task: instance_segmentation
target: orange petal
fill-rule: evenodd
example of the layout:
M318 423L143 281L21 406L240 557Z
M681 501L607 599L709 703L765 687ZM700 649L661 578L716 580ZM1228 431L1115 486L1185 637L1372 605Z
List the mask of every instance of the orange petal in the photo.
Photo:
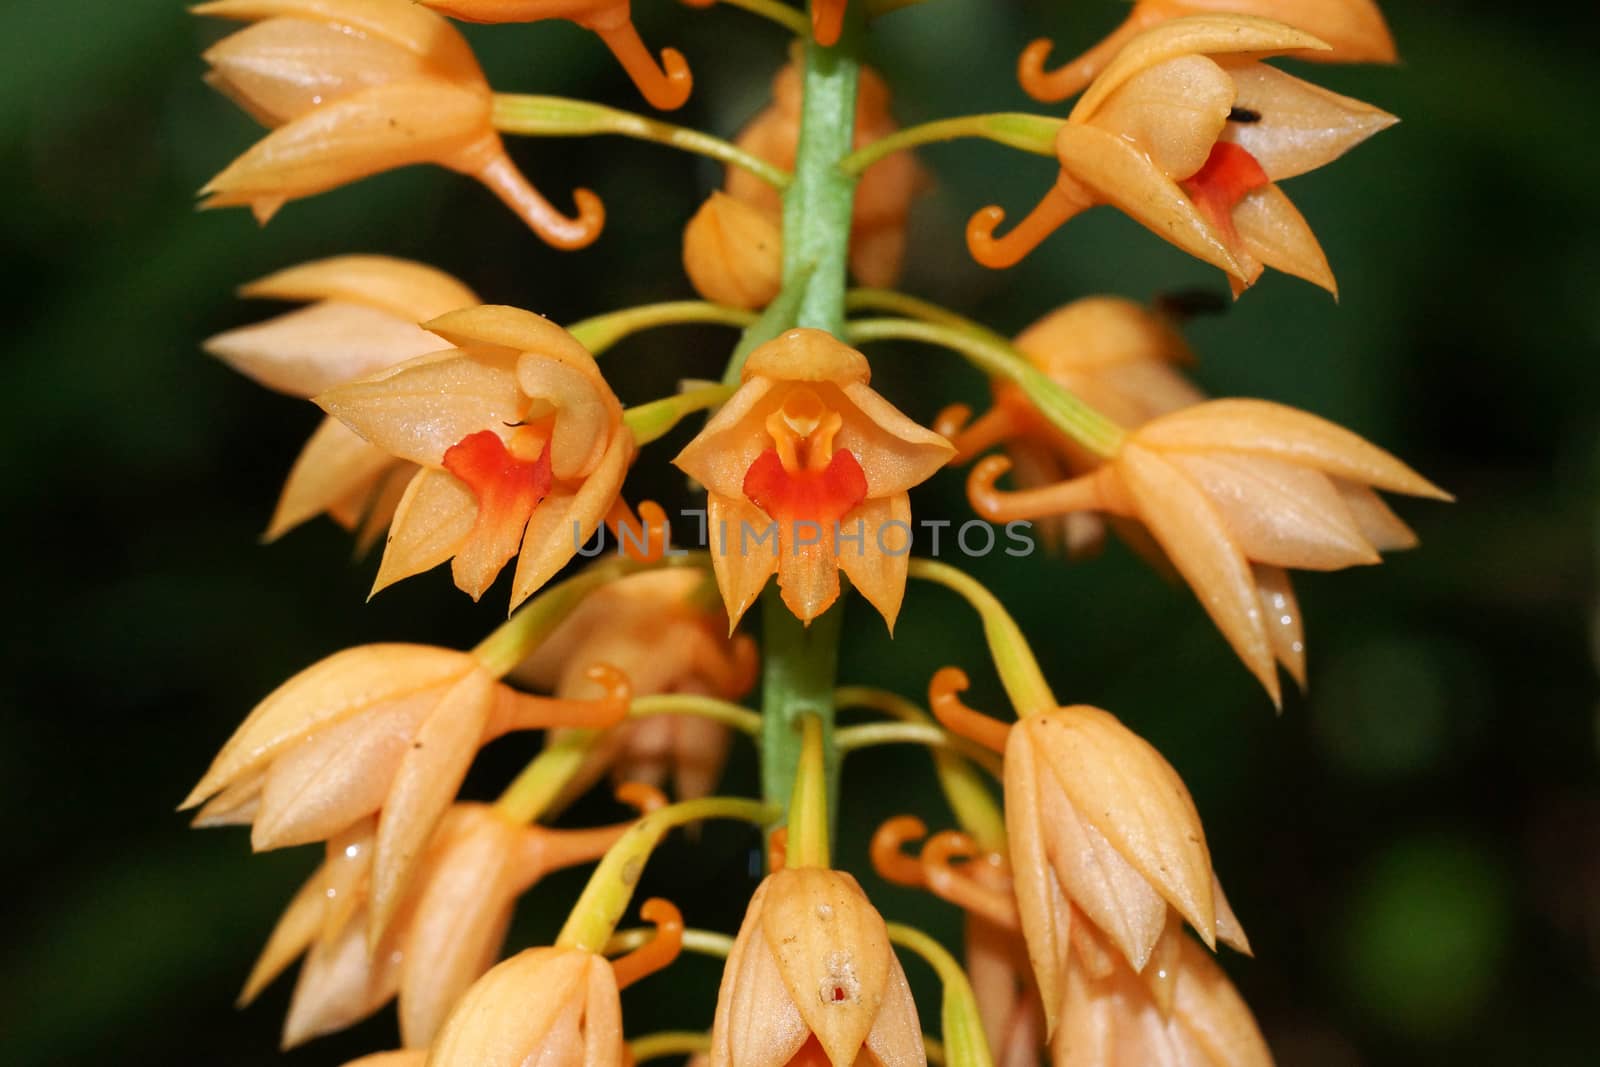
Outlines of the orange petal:
M632 456L631 437L619 432L612 435L598 465L573 494L554 492L536 508L527 526L513 582L511 605L513 609L538 590L573 558L579 548L591 538L616 500Z
M308 949L321 929L324 906L323 868L319 867L297 892L274 927L262 952L253 967L237 1002L238 1007L246 1007L297 958Z
M413 323L423 322L455 309L479 304L478 296L451 275L421 263L393 257L374 255L345 255L309 262L279 271L239 288L240 297L305 302L326 300L365 305Z
M1232 102L1236 114L1243 112L1255 118L1249 122L1229 122L1223 139L1241 146L1259 161L1273 181L1280 181L1326 165L1375 134L1399 122L1395 116L1356 99L1336 94L1257 61L1227 65L1237 92Z
M332 23L282 17L261 21L226 38L207 49L203 57L212 69L210 81L266 126L277 126L322 105L374 84L426 77L430 72L422 56L379 37L353 33Z
M620 424L620 407L586 352L585 360L574 362L527 353L518 360L517 377L519 387L527 396L546 401L557 409L550 447L552 468L557 479L570 480L586 476L596 468Z
M1069 122L1091 122L1111 94L1135 75L1168 60L1186 55L1218 56L1236 54L1263 56L1303 50L1328 50L1328 46L1311 35L1270 19L1232 15L1200 15L1170 20L1139 35L1126 45L1087 89L1069 115Z
M1225 524L1232 542L1253 562L1303 569L1328 570L1379 562L1379 556L1364 537L1329 478L1315 470L1273 458L1224 453L1170 453L1167 460L1203 491Z
M1072 920L1071 910L1050 861L1046 846L1046 814L1039 795L1048 769L1042 765L1027 731L1013 728L1007 743L1004 762L1004 811L1018 910L1028 954L1046 1015L1048 1032L1056 1032L1068 961Z
M377 36L427 58L441 72L464 83L484 80L472 52L462 35L445 20L419 5L400 6L379 0L210 0L190 8L191 14L252 21L283 16L311 20L326 21L356 33Z
M835 447L850 450L855 456L866 478L868 497L885 497L905 492L925 481L949 462L955 448L943 437L906 416L880 394L863 383L846 383L841 390L864 419L860 422L845 410L844 424L835 440Z
M1364 535L1378 551L1384 552L1414 548L1419 542L1415 534L1387 505L1372 489L1334 477L1334 484Z
M841 521L836 561L838 568L848 576L855 587L881 614L892 633L903 600L912 545L911 514L908 495L902 492L886 498L867 500Z
M433 568L451 557L471 532L476 517L476 502L468 487L444 471L423 468L412 477L395 512L382 561L369 597L400 580Z
M387 170L418 163L442 161L482 138L488 132L490 97L485 92L463 89L441 79L420 79L373 86L321 106L272 131L210 181L201 191L208 208L314 195Z
M259 851L329 839L362 817L377 812L417 728L431 710L440 693L427 691L333 725L278 757L271 767L263 789L261 808L252 829L252 847Z
M1147 153L1155 165L1170 180L1184 179L1201 168L1226 125L1235 94L1234 80L1216 62L1199 55L1181 55L1138 72L1112 92L1094 115L1093 126L1128 138Z
M275 317L267 321L218 334L203 343L206 351L258 383L290 396L309 397L412 358L441 350L441 340L417 327L412 321L370 307L337 301L327 301Z
M303 963L284 1024L281 1045L287 1050L315 1037L348 1027L374 1013L396 994L399 974L400 953L390 946L370 955L360 923L351 923L335 940L316 943Z
M1065 173L1088 190L1101 202L1110 204L1180 249L1237 277L1242 270L1218 235L1181 188L1161 172L1150 159L1134 145L1104 130L1068 123L1057 134L1056 149Z
M316 403L365 439L397 457L426 466L439 467L447 450L469 435L485 429L507 432L506 427L518 423L528 406L509 361L494 354L451 350L413 359L368 377L339 386L314 398Z
M179 809L191 808L236 780L260 768L289 747L318 731L372 708L436 687L452 683L472 667L470 655L430 646L399 644L366 645L337 653L295 675L266 698L251 713L225 745L201 781Z
M759 885L752 897L724 969L713 1022L710 1055L710 1067L786 1067L809 1037L807 1025L783 982L774 952L764 935L763 915L771 878Z
M365 441L337 419L329 417L323 419L298 456L290 472L264 537L269 542L311 518L335 508L365 487L372 487L388 468L400 466L389 454Z
M1181 778L1155 749L1103 710L1079 706L1023 720L1022 725L1050 738L1040 740L1040 749L1074 808L1112 844L1210 944L1214 943L1216 910L1213 898L1211 862L1199 816Z
M1282 568L1256 565L1252 570L1261 600L1265 625L1276 659L1304 691L1306 687L1305 648L1302 614L1288 575Z
M1248 192L1232 209L1231 221L1245 255L1279 271L1309 281L1337 297L1337 284L1323 251L1309 225L1285 194L1274 184Z
M1267 455L1303 464L1349 481L1399 493L1447 500L1451 497L1386 452L1331 422L1293 408L1260 399L1214 400L1161 417L1137 431L1138 442L1152 447L1189 451L1223 450Z
M1276 705L1280 699L1271 646L1261 614L1261 607L1247 559L1232 538L1228 528L1205 494L1162 457L1133 443L1124 445L1116 466L1142 520L1241 659L1264 686Z
M436 824L455 796L478 749L493 700L495 681L484 671L476 668L454 685L442 698L418 731L397 770L380 815L371 879L369 943L376 946L404 897L411 875Z
M728 615L730 633L761 592L770 577L777 572L781 550L776 525L771 518L741 497L731 498L712 493L708 497L708 534L714 570Z

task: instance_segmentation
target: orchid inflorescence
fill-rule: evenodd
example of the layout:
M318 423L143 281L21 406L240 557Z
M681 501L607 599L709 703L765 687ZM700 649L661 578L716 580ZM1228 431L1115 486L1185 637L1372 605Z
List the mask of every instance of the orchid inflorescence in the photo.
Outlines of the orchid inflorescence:
M563 328L533 310L487 303L460 281L423 264L354 254L291 267L244 287L242 295L301 306L209 340L207 350L270 389L313 400L327 415L294 464L267 532L270 540L323 513L383 552L373 591L449 562L454 583L476 601L509 569L511 616L471 650L379 643L338 652L285 681L250 713L185 802L200 826L249 825L256 850L320 842L325 857L283 914L243 992L245 1003L303 956L284 1032L286 1046L347 1026L397 1000L400 1048L359 1061L381 1065L611 1067L663 1055L705 1053L713 1067L1003 1065L1270 1064L1257 1023L1210 953L1251 948L1215 873L1197 808L1172 765L1106 710L1060 703L1019 627L993 593L958 568L913 554L910 491L947 465L972 463L966 490L975 512L994 523L1031 523L1073 556L1114 531L1161 570L1181 577L1276 704L1280 666L1305 687L1304 625L1287 572L1347 568L1417 541L1377 491L1449 499L1393 456L1322 418L1262 399L1209 399L1186 376L1181 304L1091 296L1062 306L1014 338L896 290L914 201L931 180L910 149L964 136L1055 159L1058 178L1020 223L984 206L964 234L972 256L988 268L1012 267L1079 213L1106 204L1227 275L1236 298L1269 267L1336 289L1313 231L1277 183L1331 162L1395 119L1274 67L1274 57L1391 62L1394 46L1372 0L1140 0L1102 45L1052 70L1048 39L1029 45L1016 68L1026 93L1069 111L963 116L900 129L887 82L859 62L869 21L917 0L812 0L809 16L779 0L726 0L797 38L768 105L732 140L583 100L493 92L453 19L489 24L563 18L597 34L653 108L677 109L694 85L687 58L645 46L625 0L210 0L195 12L247 23L207 51L211 81L272 131L204 187L205 206L248 205L263 224L287 203L405 164L431 162L478 179L551 247L578 250L602 236L600 197L577 189L570 216L541 195L505 153L503 136L627 136L703 155L728 166L725 182L684 225L683 267L703 298L612 310ZM926 709L904 696L835 679L842 597L856 589L893 630L910 578L945 586L975 608L1015 721L969 708L960 667L931 671ZM841 754L888 742L929 745L954 826L906 813L877 830L870 863L886 881L925 889L966 913L964 961L919 930L887 921L831 851ZM652 898L639 911L647 927L618 932L649 854L671 829L714 818L751 822L768 834L769 866L735 935L686 927L675 904ZM722 379L625 408L600 357L632 332L693 321L741 328ZM875 389L864 345L915 341L961 355L993 380L989 410L953 403L925 427ZM727 958L706 1032L625 1036L620 990L669 965L683 949ZM675 549L662 507L625 498L628 471L674 425L704 414L705 425L673 462L707 494L700 546ZM551 870L599 861L555 941L500 959L517 900ZM545 748L492 804L460 799L479 749L497 736L547 730ZM638 817L613 826L559 830L543 824L607 775ZM761 798L715 795L735 733L760 742ZM924 958L943 985L938 1037L927 1035L895 945ZM618 541L615 558L574 563L594 536ZM835 726L841 708L874 711L885 721ZM741 626L762 600L761 650Z

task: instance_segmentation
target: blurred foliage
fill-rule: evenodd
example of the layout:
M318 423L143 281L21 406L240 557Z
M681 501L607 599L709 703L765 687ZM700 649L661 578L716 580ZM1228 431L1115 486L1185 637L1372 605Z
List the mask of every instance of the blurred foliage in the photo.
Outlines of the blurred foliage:
M1092 563L982 559L971 566L1012 604L1064 695L1112 708L1165 752L1192 785L1234 905L1249 925L1259 959L1227 961L1285 1064L1590 1063L1600 1042L1600 796L1596 790L1594 515L1600 448L1600 255L1592 7L1396 0L1388 6L1406 62L1396 69L1312 69L1315 79L1393 110L1406 121L1337 165L1293 181L1290 193L1319 232L1342 283L1341 300L1273 274L1227 314L1192 328L1203 382L1215 392L1265 396L1317 410L1390 447L1460 496L1457 506L1403 505L1426 545L1377 569L1299 580L1311 639L1313 692L1277 717L1191 599L1116 546ZM233 300L233 287L283 265L354 250L414 256L456 273L491 301L525 304L563 321L634 302L686 295L677 235L717 172L653 146L607 141L519 144L513 151L553 200L582 183L606 197L610 231L593 250L564 257L534 242L477 186L433 169L392 174L288 208L263 231L242 211L194 215L191 193L259 132L200 83L199 50L221 34L168 0L12 0L0 9L0 184L10 338L3 374L9 600L0 701L9 711L0 760L0 810L13 873L0 984L6 1063L332 1064L394 1041L391 1015L280 1059L272 1049L289 982L240 1015L231 995L311 855L249 856L241 833L191 834L170 810L250 704L293 671L341 646L384 638L470 643L501 611L501 589L476 609L433 574L363 603L373 566L324 523L258 548L277 484L318 413L253 387L199 354L201 337L266 313ZM1047 162L967 143L926 150L940 185L917 209L908 287L1015 330L1068 298L1104 290L1136 296L1222 280L1108 211L1075 222L1019 269L990 274L965 256L960 226L975 205L1027 205L1052 175ZM885 19L876 59L895 82L903 120L1029 105L1009 76L1020 47L1045 28L1067 49L1087 44L1119 17L1115 4L936 0ZM694 13L664 1L638 4L648 40L679 45L696 65L697 93L680 120L729 133L761 106L785 42L736 10ZM852 609L844 677L919 695L935 666L979 667L974 702L998 705L999 689L974 658L976 626L941 590L914 590L892 646L871 613ZM638 104L597 41L563 23L471 32L496 86ZM731 930L750 880L750 841L726 828L671 846L649 870L650 889L679 896L690 922ZM841 860L861 870L869 827L912 802L936 812L930 773L917 752L853 756ZM731 336L708 328L647 335L605 357L627 401L719 369ZM984 393L980 377L935 350L876 350L877 384L915 417ZM694 960L682 980L650 982L627 998L634 1027L709 1022L715 965ZM523 944L553 931L582 877L571 872L536 889L514 936ZM664 465L679 437L657 446L634 477L638 492L687 505L685 486ZM872 882L884 911L953 935L949 909ZM480 794L506 780L534 742L498 742L473 778ZM922 514L964 515L959 473L921 491ZM734 787L755 781L748 751L729 772ZM614 815L598 800L572 814L580 822Z

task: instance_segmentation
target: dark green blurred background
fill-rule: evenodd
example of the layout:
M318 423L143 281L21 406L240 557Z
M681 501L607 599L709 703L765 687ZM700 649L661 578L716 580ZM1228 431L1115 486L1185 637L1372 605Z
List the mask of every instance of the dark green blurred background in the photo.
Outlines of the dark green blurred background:
M1298 580L1310 629L1312 693L1277 716L1185 591L1168 587L1120 547L1087 564L993 559L976 567L1012 604L1066 698L1108 706L1158 745L1192 785L1222 874L1259 958L1227 961L1284 1064L1594 1063L1600 1046L1600 794L1596 791L1595 581L1600 362L1596 20L1542 4L1391 2L1404 65L1395 69L1311 69L1312 77L1397 112L1405 123L1288 190L1318 231L1342 283L1342 300L1273 274L1228 313L1192 329L1209 389L1300 404L1367 434L1460 495L1456 507L1403 503L1425 546L1377 568ZM198 51L221 33L166 0L11 0L0 9L0 185L9 313L3 380L8 599L0 805L11 878L0 970L0 1058L9 1063L332 1064L395 1041L391 1015L280 1059L273 1049L289 982L240 1015L230 999L312 853L250 857L242 832L191 833L171 810L251 703L296 669L343 646L384 638L469 643L495 622L503 586L476 609L433 573L363 604L373 562L351 565L347 540L327 523L257 546L281 478L318 413L253 387L199 353L202 337L267 313L231 298L236 285L290 263L355 250L414 256L456 273L491 301L523 304L561 320L689 292L678 263L678 231L717 173L659 147L612 141L516 145L530 176L560 204L573 184L593 185L609 204L610 230L594 249L563 257L536 243L475 184L420 168L295 204L263 231L242 211L194 214L191 192L259 135L253 123L201 85ZM1048 163L972 143L927 150L941 186L917 208L908 287L1015 330L1064 300L1102 290L1137 296L1222 280L1108 211L1077 221L1019 269L996 275L969 262L960 235L967 212L994 199L1020 209L1051 179ZM936 0L884 21L876 58L898 86L902 120L1029 105L1009 76L1018 49L1045 29L1073 49L1112 25L1116 3ZM734 10L694 13L663 0L638 3L648 40L679 45L694 63L699 87L681 120L728 134L760 106L785 46L777 33ZM981 678L974 702L999 703L970 619L945 593L916 589L892 646L874 616L852 614L844 677L919 694L936 665L964 661ZM597 41L563 23L471 33L497 87L637 103ZM668 848L649 875L697 924L731 930L747 883L748 840L729 830ZM862 869L866 828L913 803L942 820L922 757L880 750L847 767L844 863ZM682 329L630 341L605 359L626 401L662 394L680 377L715 373L731 335ZM980 377L936 351L876 351L878 385L916 418L984 391ZM699 960L627 997L634 1030L709 1022L716 968ZM549 935L579 882L568 876L534 891L519 943ZM635 491L686 504L668 441L646 453ZM484 795L503 783L533 744L526 738L496 744L470 786ZM955 931L948 908L872 883L885 911ZM964 515L958 473L921 492L922 514ZM735 788L754 781L747 750L729 773ZM598 801L573 818L614 816Z

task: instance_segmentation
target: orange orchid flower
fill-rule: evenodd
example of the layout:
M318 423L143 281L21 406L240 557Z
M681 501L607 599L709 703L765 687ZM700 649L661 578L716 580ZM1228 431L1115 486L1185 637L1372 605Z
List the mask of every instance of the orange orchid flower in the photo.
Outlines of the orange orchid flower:
M1100 931L1164 1006L1171 1003L1174 975L1167 963L1183 938L1182 927L1186 920L1212 949L1219 940L1247 954L1250 946L1216 879L1198 814L1182 780L1156 750L1103 710L1079 704L1025 716L1009 729L961 704L959 693L968 687L965 674L956 668L939 670L930 684L930 708L946 726L991 747L1003 745L1006 824L1017 911L1051 1034L1059 1027L1068 951L1079 914Z
M843 570L892 627L903 597L911 541L909 491L946 463L952 451L948 441L907 418L869 387L870 368L864 356L821 330L794 329L754 350L743 367L742 386L673 462L708 489L708 527L714 566L731 622L737 623L773 574L777 574L786 606L807 623L825 611L839 595L838 571Z
M455 584L477 600L512 557L520 555L512 589L512 606L520 604L559 571L604 521L616 526L637 521L620 497L621 482L634 455L634 441L622 422L622 409L591 356L573 336L534 313L508 307L486 306L453 312L423 325L458 348L418 358L314 397L315 402L377 448L420 467L398 504L373 592L451 559Z
M1094 297L1081 300L1050 314L1016 337L1014 345L1051 378L1124 427L1133 430L1158 416L1202 403L1207 397L1176 368L1194 357L1166 317L1119 298ZM1010 383L995 383L995 407L968 425L965 405L953 405L936 420L935 429L951 438L962 461L993 445L1003 443L1013 466L1013 477L1021 490L1037 489L1097 470L1103 462L1063 435L1040 416L1024 392ZM1250 567L1273 656L1303 690L1307 684L1302 612L1285 569L1255 562ZM1142 525L1120 514L1071 511L1035 516L1047 536L1075 553L1099 545L1107 522L1126 543L1164 574L1178 577L1165 553ZM1417 539L1369 487L1332 476L1330 480L1360 521L1371 526L1367 535L1383 552L1413 547Z
M905 250L907 220L914 197L928 185L928 176L910 153L901 151L876 162L863 173L856 189L850 249L850 271L863 285L890 287L899 279ZM781 69L773 80L774 101L742 130L735 141L740 148L782 169L792 170L796 161L802 105L802 80L798 69L792 62ZM890 110L890 91L880 75L863 66L858 86L854 147L858 149L899 130ZM766 182L739 168L729 168L724 188L726 194L758 210L776 225L782 210L780 193Z
M1413 547L1417 539L1371 489L1449 501L1450 496L1386 452L1334 424L1292 408L1260 400L1213 400L1161 416L1131 432L1116 457L1090 474L1043 488L1005 493L994 486L1009 464L1003 457L989 457L973 468L967 491L976 510L992 521L1012 521L1027 516L1093 511L1140 520L1193 590L1232 647L1277 703L1281 701L1275 658L1303 678L1299 613L1283 569L1331 570L1379 562L1379 552Z
M684 56L674 48L663 49L659 65L641 39L631 17L631 0L418 0L422 5L449 16L473 23L535 22L550 19L566 19L598 35L615 56L646 100L657 109L672 110L684 105L692 90L692 76Z
M1227 272L1237 295L1270 266L1336 292L1333 276L1315 235L1275 183L1324 165L1396 121L1393 116L1364 103L1323 90L1258 61L1260 57L1327 49L1317 38L1278 23L1242 16L1195 16L1168 21L1135 37L1091 84L1057 134L1055 148L1061 168L1056 184L1025 219L1003 238L994 236L1006 213L998 207L983 208L968 222L968 249L981 264L999 269L1016 264L1070 218L1097 204L1111 204L1184 251Z
M249 205L259 221L266 223L287 200L313 195L396 167L429 162L475 177L511 207L541 239L558 248L579 249L599 237L605 215L599 199L587 189L575 190L578 217L564 217L531 185L510 160L492 124L492 93L465 39L442 18L406 0L212 0L191 9L197 13L253 23L210 48L205 57L212 69L207 80L273 131L203 187L204 207Z
M687 692L737 701L754 687L759 667L755 643L746 635L731 635L719 601L707 606L702 592L703 574L688 570L659 570L627 576L588 596L511 675L514 680L564 699L581 700L599 697L589 670L598 663L614 665L628 675L634 697ZM661 715L629 720L607 731L569 782L563 795L578 795L590 788L609 767L615 781L637 781L663 787L670 776L678 798L691 799L709 794L719 780L732 738L727 726L693 715ZM549 741L555 743L562 731L552 731Z
M781 869L768 876L754 892L724 969L711 1035L710 1067L852 1067L866 1062L881 1067L924 1067L926 1058L916 1006L903 971L890 945L886 925L851 874L807 866Z
M402 1041L408 1047L427 1046L459 996L491 965L501 948L516 900L549 872L598 859L633 823L571 832L511 823L486 804L455 804L440 820L394 923L375 947L368 942L365 923L376 823L370 818L328 842L327 858L296 895L275 928L243 991L240 1004L248 1004L298 957L305 956L284 1027L284 1047L347 1027L398 997ZM665 803L662 796L634 793L628 798L645 810Z
M1120 50L1142 31L1176 18L1202 14L1254 16L1274 20L1316 36L1330 46L1327 51L1305 54L1301 58L1324 62L1355 63L1394 63L1397 58L1394 42L1382 14L1374 0L1137 0L1121 25L1092 49L1054 71L1044 69L1053 46L1048 39L1034 40L1022 54L1018 67L1019 82L1029 95L1043 102L1061 101L1080 91L1114 60Z
M508 732L562 725L606 726L621 721L630 698L625 678L610 668L594 669L609 691L597 701L562 701L524 695L497 681L470 653L417 645L368 645L340 652L297 674L262 701L228 741L179 810L200 806L197 826L250 824L253 848L261 850L332 839L373 814L379 816L372 880L372 935L375 939L392 917L432 831L456 793L479 747Z
M451 276L420 263L380 256L350 255L315 261L281 271L242 287L239 294L248 298L310 302L309 306L254 325L226 331L205 341L205 350L269 389L302 398L448 346L442 339L415 324L480 302L473 292ZM334 418L325 418L294 462L265 536L270 541L323 512L346 528L358 532L358 546L364 551L388 526L411 466L366 442Z

